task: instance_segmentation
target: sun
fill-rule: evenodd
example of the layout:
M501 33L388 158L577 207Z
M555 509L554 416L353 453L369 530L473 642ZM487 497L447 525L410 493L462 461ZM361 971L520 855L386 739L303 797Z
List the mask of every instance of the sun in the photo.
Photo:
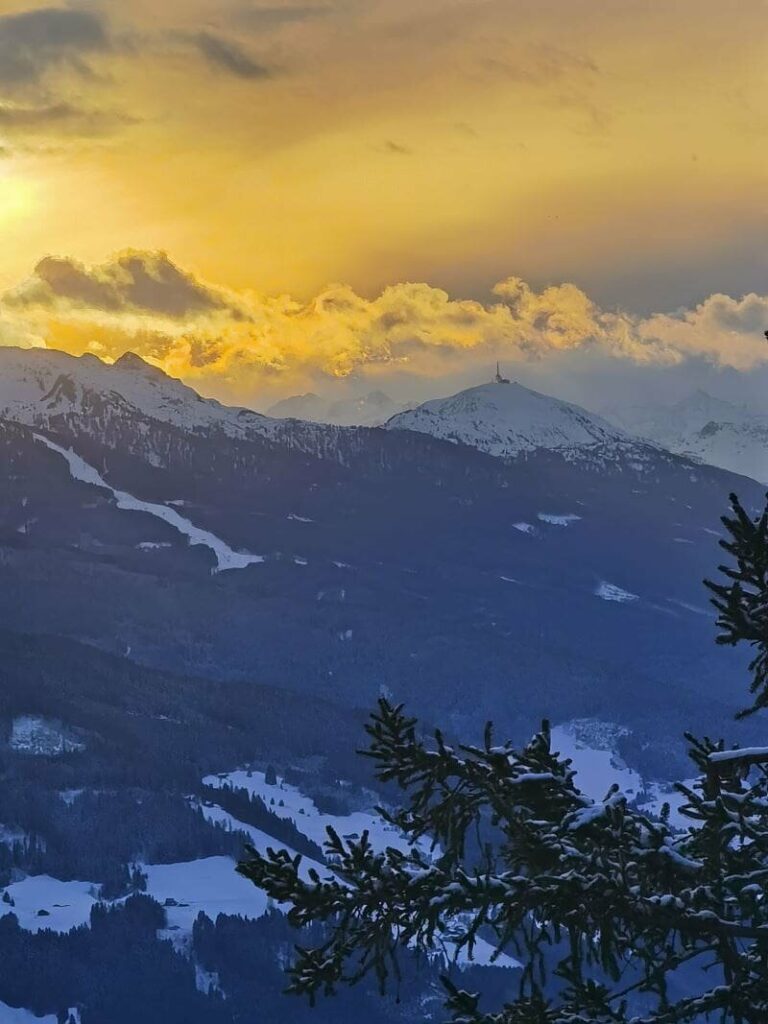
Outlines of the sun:
M34 209L36 188L31 180L9 166L4 166L0 157L0 227L5 227L11 223L29 216Z

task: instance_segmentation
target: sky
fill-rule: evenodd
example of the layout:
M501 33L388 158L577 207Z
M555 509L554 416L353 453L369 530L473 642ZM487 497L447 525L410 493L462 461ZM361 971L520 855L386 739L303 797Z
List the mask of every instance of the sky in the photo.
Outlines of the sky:
M703 384L752 398L768 358L768 3L764 0L299 0L90 0L61 5L0 1L0 344L44 345L113 358L130 349L215 397L259 407L298 391L358 391L378 386L410 401L484 378L497 357L513 376L600 406L606 389L678 390Z

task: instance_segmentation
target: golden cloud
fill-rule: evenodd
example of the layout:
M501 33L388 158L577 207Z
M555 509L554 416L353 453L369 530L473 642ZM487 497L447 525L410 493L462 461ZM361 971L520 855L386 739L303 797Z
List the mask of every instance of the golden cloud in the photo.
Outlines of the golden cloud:
M369 300L342 283L330 286L304 304L289 297L234 291L205 282L173 263L166 254L129 251L92 268L65 258L41 260L31 277L3 296L0 337L7 344L41 344L78 354L88 350L112 360L131 349L170 373L223 398L247 402L278 389L294 389L319 376L342 378L361 373L373 376L394 371L425 377L458 372L476 362L500 358L511 364L541 360L558 351L583 350L646 364L676 364L694 355L742 370L768 359L768 349L761 333L768 325L768 297L750 295L738 300L715 294L693 310L642 318L602 309L577 286L567 283L536 291L518 277L510 277L493 286L491 302L454 298L447 291L422 283L396 283Z

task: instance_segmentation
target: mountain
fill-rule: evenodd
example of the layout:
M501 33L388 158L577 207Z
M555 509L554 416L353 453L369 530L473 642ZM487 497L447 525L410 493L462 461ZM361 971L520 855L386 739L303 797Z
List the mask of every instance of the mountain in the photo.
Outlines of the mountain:
M386 424L387 429L416 431L457 443L466 444L498 457L511 458L542 449L571 455L585 449L626 447L632 441L623 430L580 407L533 391L515 382L493 382L465 390L447 398L429 401L412 410L396 414Z
M761 502L760 487L631 439L581 410L512 385L490 385L457 397L459 405L516 412L519 437L507 430L505 449L525 456L511 461L409 429L349 428L276 420L210 402L134 357L111 366L50 351L0 350L0 451L0 537L2 565L0 612L9 629L70 638L162 671L264 684L358 708L370 707L383 686L409 703L415 711L468 732L491 713L507 731L527 731L554 704L565 719L595 714L641 731L648 722L647 693L665 694L671 679L679 679L678 718L700 716L700 692L706 692L714 717L738 678L738 663L711 647L712 623L700 581L718 563L717 528L729 491L737 490L750 507ZM643 749L653 772L666 772L680 729L672 715ZM472 680L476 699L465 701L467 680Z
M270 407L267 413L270 417L283 418L293 418L345 426L379 426L406 407L395 402L382 391L376 390L360 397L334 400L325 399L313 393L295 396L283 400Z
M441 1020L436 967L405 974L397 1005L380 1003L365 985L313 1010L283 997L280 963L295 942L322 938L292 935L281 913L233 871L244 842L292 848L315 862L326 823L343 835L370 828L375 841L399 843L371 810L389 796L376 790L366 759L355 757L366 713L384 692L425 721L470 739L493 717L499 735L524 741L544 716L553 718L556 741L599 792L607 771L656 807L671 776L687 776L682 730L718 735L743 696L743 656L713 645L714 622L701 581L719 563L719 518L733 489L750 509L763 503L759 484L630 438L583 411L510 385L491 386L517 405L516 459L415 430L336 426L275 419L211 402L133 356L112 365L53 352L0 349L0 758L4 770L0 795L0 1003L46 1015L116 1024L254 1024L266 1018L293 1024ZM461 986L507 991L513 966L484 968L462 967ZM760 722L730 725L742 746L762 742Z
M755 479L764 484L768 483L768 414L757 413L745 407L716 398L699 390L673 406L645 405L611 410L610 417L626 429L657 442L672 451Z
M51 350L0 347L0 416L30 424L43 425L56 419L98 417L105 422L111 417L137 413L187 431L219 430L231 437L243 437L253 433L267 434L272 424L266 417L249 410L228 408L214 400L202 398L192 389L147 363L134 353L128 353L110 365L89 354L76 358Z

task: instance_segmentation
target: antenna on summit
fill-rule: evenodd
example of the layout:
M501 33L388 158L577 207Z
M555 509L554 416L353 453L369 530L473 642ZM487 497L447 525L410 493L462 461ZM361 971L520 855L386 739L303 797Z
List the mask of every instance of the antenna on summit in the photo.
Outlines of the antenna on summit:
M501 375L499 362L497 360L495 379L495 383L502 384L510 384L510 379L506 378Z

